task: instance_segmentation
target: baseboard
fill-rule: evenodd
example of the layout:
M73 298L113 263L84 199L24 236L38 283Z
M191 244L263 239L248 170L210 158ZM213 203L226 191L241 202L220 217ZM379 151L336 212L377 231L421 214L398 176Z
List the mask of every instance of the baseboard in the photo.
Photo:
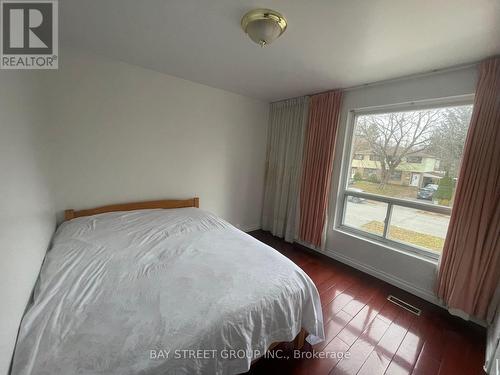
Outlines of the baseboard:
M404 280L380 270L372 266L360 262L354 259L330 250L321 250L299 240L296 240L296 242L303 246L340 262L370 275L386 282L438 306L448 311L450 314L472 322L483 327L487 327L487 323L484 321L471 316L465 317L461 314L454 313L453 310L450 310L439 301L435 294L430 291L416 287Z
M370 265L362 263L354 259L330 250L323 250L311 247L311 246L301 241L296 241L301 245L313 250L338 261L361 271L384 281L399 288L417 296L429 302L441 307L444 307L432 292L415 286L404 280L380 270Z
M383 271L369 265L365 264L341 254L330 251L324 251L323 253L328 256L350 266L373 276L399 288L404 290L438 306L443 307L435 295L429 291L415 286L402 279Z
M262 229L260 224L256 224L254 225L245 226L240 228L238 228L242 231L247 233L250 232Z

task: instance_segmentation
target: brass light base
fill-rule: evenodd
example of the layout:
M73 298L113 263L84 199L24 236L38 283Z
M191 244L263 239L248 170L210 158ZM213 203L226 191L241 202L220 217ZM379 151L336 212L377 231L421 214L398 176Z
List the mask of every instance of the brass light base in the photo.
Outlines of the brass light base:
M266 19L275 21L281 29L280 36L286 30L287 26L287 21L283 15L276 11L269 9L256 9L248 12L242 17L241 22L241 26L243 30L247 33L247 28L250 23L257 20L261 20Z

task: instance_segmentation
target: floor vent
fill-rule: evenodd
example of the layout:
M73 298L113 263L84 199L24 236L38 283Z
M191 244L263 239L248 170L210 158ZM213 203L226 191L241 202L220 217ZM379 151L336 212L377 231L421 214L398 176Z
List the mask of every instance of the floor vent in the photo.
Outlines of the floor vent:
M420 316L421 312L421 310L411 305L410 304L391 295L389 295L386 299L393 303L414 314L418 316Z

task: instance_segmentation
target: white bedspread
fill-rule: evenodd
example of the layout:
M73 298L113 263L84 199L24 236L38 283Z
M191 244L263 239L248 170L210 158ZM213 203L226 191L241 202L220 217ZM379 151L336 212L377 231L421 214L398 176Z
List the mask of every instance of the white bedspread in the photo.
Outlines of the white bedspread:
M324 337L321 308L318 293L312 281L299 267L278 252L235 228L217 216L196 208L163 210L146 210L103 214L75 219L61 225L56 234L52 249L48 252L35 293L34 303L23 318L14 357L13 374L71 375L76 374L231 374L247 371L251 362L273 342L291 341L303 326L311 335L308 340L319 340Z

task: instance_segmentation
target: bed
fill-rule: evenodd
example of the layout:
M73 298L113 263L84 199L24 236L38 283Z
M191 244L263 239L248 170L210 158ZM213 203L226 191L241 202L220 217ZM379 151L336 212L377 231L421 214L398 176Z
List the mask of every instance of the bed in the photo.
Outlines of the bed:
M199 199L193 198L186 200L145 202L115 205L80 211L69 210L65 212L66 221L59 226L45 260L35 289L33 302L22 320L12 366L12 374L145 374L234 374L244 372L275 343L293 340L308 331L307 340L313 344L324 338L321 307L317 290L309 277L296 265L277 251L242 232L215 215L199 208Z

